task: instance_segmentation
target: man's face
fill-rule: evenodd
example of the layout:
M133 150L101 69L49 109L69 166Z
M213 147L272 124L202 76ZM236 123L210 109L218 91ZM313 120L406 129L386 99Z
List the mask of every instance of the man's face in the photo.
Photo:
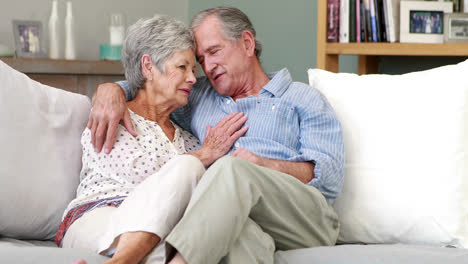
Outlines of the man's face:
M243 89L243 83L245 83L247 56L245 50L241 41L233 43L222 35L222 27L215 15L212 15L205 18L201 24L195 28L194 33L197 46L196 56L212 86L221 96L234 96Z

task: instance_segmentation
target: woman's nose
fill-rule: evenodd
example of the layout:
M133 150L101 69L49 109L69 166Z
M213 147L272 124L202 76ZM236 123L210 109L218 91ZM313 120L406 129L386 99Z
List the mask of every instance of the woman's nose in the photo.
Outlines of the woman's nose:
M187 82L193 85L194 84L195 84L197 80L196 79L194 72L190 71L188 74L187 78Z

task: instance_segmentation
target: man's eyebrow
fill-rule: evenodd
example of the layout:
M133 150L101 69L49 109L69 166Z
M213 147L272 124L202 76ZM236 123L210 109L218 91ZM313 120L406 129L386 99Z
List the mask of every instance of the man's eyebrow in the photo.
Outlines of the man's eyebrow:
M220 47L222 45L216 44L211 46L210 46L203 50L203 52L208 52L212 50ZM195 57L200 57L203 55L198 55Z
M220 47L220 45L218 44L210 46L204 51L208 51L208 52L212 50Z

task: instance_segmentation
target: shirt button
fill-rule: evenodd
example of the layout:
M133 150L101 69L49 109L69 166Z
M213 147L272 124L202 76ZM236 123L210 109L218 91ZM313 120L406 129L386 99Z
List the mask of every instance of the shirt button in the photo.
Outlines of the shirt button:
M231 102L228 98L226 101L227 104L230 104Z
M240 147L240 144L239 143L235 143L235 147L238 148Z
M272 110L275 110L276 106L274 104L272 107Z

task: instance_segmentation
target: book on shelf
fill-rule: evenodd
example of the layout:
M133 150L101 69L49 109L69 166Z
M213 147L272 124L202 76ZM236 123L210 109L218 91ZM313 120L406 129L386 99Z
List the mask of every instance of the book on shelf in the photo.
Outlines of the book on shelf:
M366 41L368 42L372 42L372 36L371 21L370 2L370 0L364 0L365 15L366 23Z
M338 42L339 40L339 6L340 0L328 0L327 7L327 41L330 42Z
M390 32L391 36L389 37L392 37L392 31L393 33L393 40L395 41L389 41L392 42L398 42L400 38L400 0L385 0L388 2L389 12L389 20Z
M356 0L360 2L360 14L359 12L360 18L360 38L361 42L366 42L367 38L366 24L365 7L364 0Z
M383 11L384 15L384 21L385 25L386 39L387 42L395 42L395 36L394 27L390 24L393 23L393 14L389 13L389 5L391 5L391 0L382 0ZM392 26L392 30L391 28ZM392 31L393 29L393 33Z
M340 10L339 15L340 13L340 20L339 18L340 23L339 28L339 42L342 43L348 43L349 41L349 20L350 22L349 14L350 16L349 6L350 0L340 0Z
M372 42L378 42L378 33L376 16L375 7L375 0L370 0L369 9L370 7L370 14L371 30Z
M357 0L350 0L349 17L349 28L350 38L350 42L357 42L356 21L356 10L355 12L356 6L356 1L359 1Z
M361 33L360 12L360 0L356 0L355 3L355 12L354 12L356 19L356 42L359 43L361 42L360 31Z
M387 42L387 38L385 20L385 16L383 6L383 0L376 0L377 12L378 19L379 31L380 42Z

